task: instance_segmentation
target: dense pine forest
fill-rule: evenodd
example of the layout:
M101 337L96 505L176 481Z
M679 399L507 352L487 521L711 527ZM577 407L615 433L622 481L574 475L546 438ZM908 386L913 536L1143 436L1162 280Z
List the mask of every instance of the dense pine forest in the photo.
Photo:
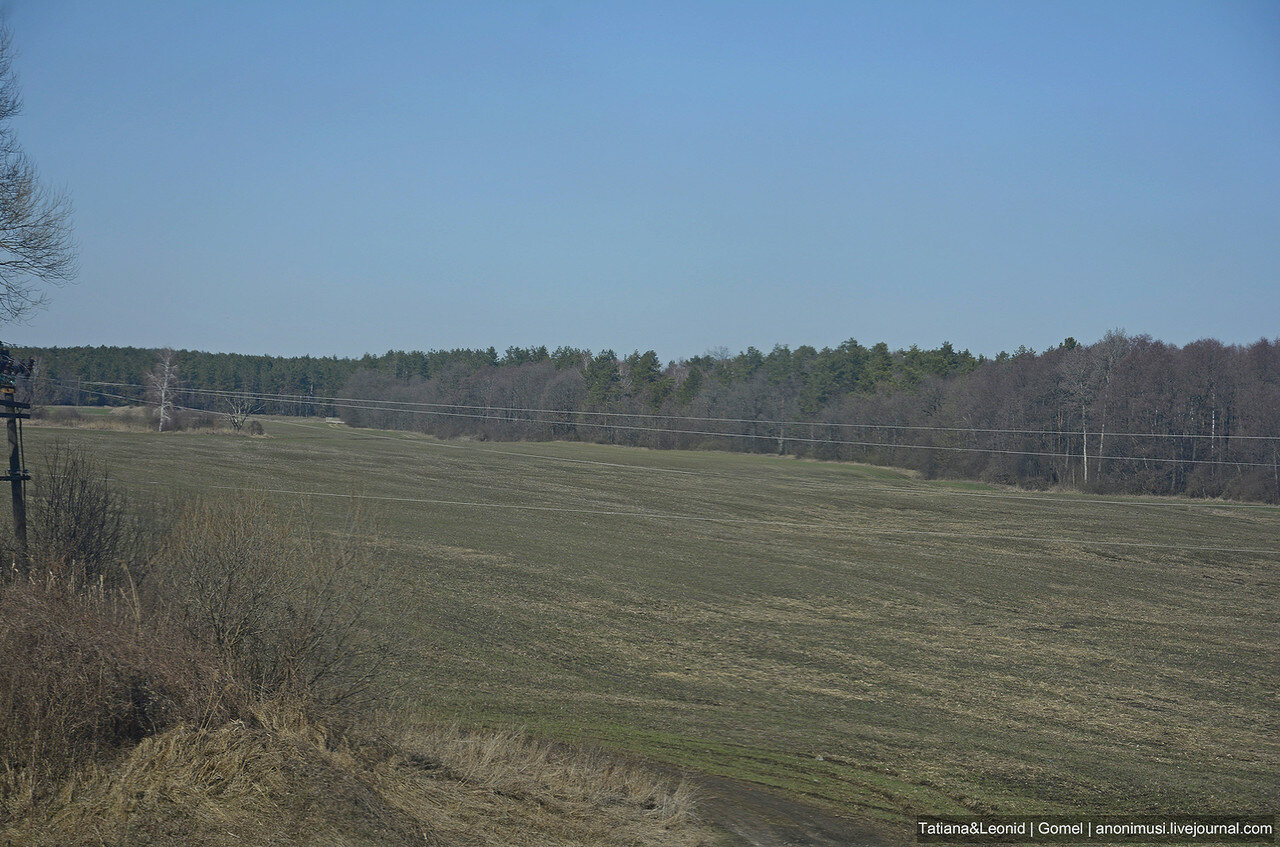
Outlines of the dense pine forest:
M723 350L664 364L654 350L624 355L566 347L415 351L354 358L278 357L179 351L176 356L184 406L218 412L247 397L264 414L339 416L352 425L501 440L585 440L659 448L726 449L905 466L925 474L1028 486L1280 501L1280 339L1239 346L1204 339L1182 347L1114 331L1092 345L1069 339L1041 354L1024 348L989 359L944 344L937 349L866 347L852 340L833 348L777 346L767 354L752 347L735 355ZM111 405L145 401L146 376L156 364L157 351L137 348L18 348L39 363L31 394L38 404Z

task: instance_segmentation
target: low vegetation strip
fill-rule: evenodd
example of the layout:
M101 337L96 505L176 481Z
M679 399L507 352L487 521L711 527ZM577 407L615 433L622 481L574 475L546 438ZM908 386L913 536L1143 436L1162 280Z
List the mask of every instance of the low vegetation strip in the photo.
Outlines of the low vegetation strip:
M1129 508L1083 494L1023 495L1004 489L965 489L993 497L952 496L953 488L888 469L707 452L650 451L568 443L501 445L267 423L268 438L181 438L141 432L63 431L117 467L119 480L145 489L258 486L400 498L379 503L371 563L385 586L367 626L391 640L395 658L378 681L380 696L433 719L499 727L523 725L539 736L603 744L705 772L755 782L843 813L897 824L923 809L933 813L1091 810L1150 811L1263 807L1278 794L1280 718L1271 683L1280 639L1275 545L1280 519L1274 510L1161 499L1168 508ZM798 524L683 524L591 513L672 512ZM494 510L414 503L414 499L564 506L573 512ZM344 497L313 499L318 514L339 514ZM892 537L882 531L923 529L948 535ZM56 432L31 429L33 445ZM1107 539L1161 546L1112 546Z

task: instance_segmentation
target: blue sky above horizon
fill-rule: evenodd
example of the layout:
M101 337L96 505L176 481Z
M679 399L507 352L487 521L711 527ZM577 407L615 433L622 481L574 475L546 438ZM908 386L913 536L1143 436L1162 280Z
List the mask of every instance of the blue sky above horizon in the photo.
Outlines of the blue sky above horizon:
M25 103L18 136L48 182L65 187L75 204L82 273L27 325L0 327L6 340L31 345L114 344L282 354L357 355L366 351L543 344L656 350L667 359L713 348L887 341L893 347L951 343L978 353L1053 345L1068 335L1090 342L1114 326L1181 344L1205 336L1239 344L1280 332L1280 3L671 2L120 3L12 0L7 7Z

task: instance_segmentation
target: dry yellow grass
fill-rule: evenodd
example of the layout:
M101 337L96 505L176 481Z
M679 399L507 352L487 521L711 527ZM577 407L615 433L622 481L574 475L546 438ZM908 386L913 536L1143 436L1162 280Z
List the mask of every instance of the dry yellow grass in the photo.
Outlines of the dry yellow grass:
M114 763L94 766L71 780L55 796L19 810L0 825L0 844L40 846L161 844L204 845L411 845L582 847L593 845L694 847L715 844L717 836L695 820L689 789L601 755L556 749L513 732L479 733L429 726L390 728L366 737L334 733L289 704L269 703L258 706L252 719L203 728L185 724L146 739Z

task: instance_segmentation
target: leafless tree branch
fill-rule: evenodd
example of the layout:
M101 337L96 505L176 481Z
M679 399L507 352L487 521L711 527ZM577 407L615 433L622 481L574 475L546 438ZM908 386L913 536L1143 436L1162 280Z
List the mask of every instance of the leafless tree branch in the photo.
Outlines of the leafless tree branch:
M49 284L58 285L71 281L78 272L77 246L74 241L71 227L72 207L68 197L41 184L36 167L19 145L11 121L21 111L22 103L13 64L12 32L0 23L0 322L22 321L47 303L47 295L43 286Z

